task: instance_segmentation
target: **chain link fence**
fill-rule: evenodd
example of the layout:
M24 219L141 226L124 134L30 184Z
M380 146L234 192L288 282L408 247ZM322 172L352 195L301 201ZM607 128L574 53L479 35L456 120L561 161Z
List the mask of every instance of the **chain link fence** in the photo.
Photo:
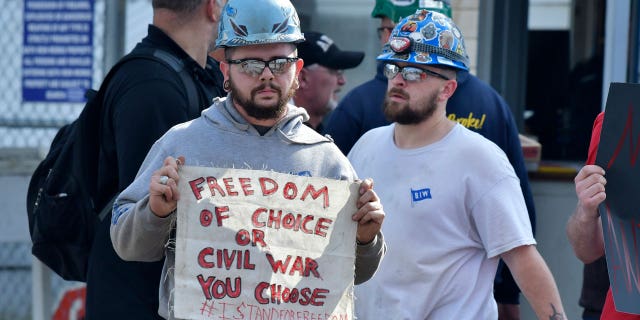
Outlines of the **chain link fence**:
M19 242L0 242L0 319L29 319L30 315L30 307L31 285L27 285L31 283L31 257L29 243Z
M82 109L84 103L23 102L22 91L22 73L23 35L24 25L23 14L25 9L24 0L5 0L0 14L0 18L5 32L0 33L0 75L4 81L0 82L0 149L9 148L30 148L47 149L59 127L74 120ZM100 83L102 78L102 65L104 52L102 42L104 31L104 0L94 0L93 53L93 66L92 87Z

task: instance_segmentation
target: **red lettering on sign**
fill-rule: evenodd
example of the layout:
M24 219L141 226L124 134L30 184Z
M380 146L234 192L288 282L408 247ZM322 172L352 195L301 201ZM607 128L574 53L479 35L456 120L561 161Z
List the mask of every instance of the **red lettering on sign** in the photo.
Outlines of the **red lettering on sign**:
M254 211L251 218L253 226L257 228L262 228L266 227L276 229L285 228L283 229L294 231L300 231L304 233L317 235L326 238L328 229L333 222L333 220L326 218L319 218L313 228L309 228L308 224L316 218L312 215L309 215L289 213L283 214L283 210L278 210L262 208L259 208ZM266 219L261 217L268 213L268 217Z
M316 199L321 196L323 196L323 207L325 208L329 207L330 203L329 202L329 196L328 187L324 186L318 190L317 191L313 185L308 185L301 197L300 200L305 201L306 197L310 195L312 199Z
M264 231L256 229L252 229L251 233L244 229L240 229L236 234L236 243L241 246L245 246L251 243L253 247L259 244L263 247L267 247L267 246L264 240Z
M217 183L217 179L214 177L207 177L207 183L209 187L210 192L212 197L216 195L216 190L221 196L225 197L225 193L222 187Z
M289 182L287 183L286 183L283 189L283 196L285 199L292 200L296 198L298 190L297 191L297 187L293 182Z
M233 182L233 178L223 178L223 181L228 195L231 196L237 196L239 192L235 191L235 186L231 183Z
M326 237L326 232L330 226L327 224L331 224L333 221L331 219L325 218L320 218L317 223L316 226L315 230L315 234L324 237Z
M215 213L217 222L217 226L219 226L219 227L223 225L222 221L229 218L229 215L225 215L222 213L229 212L229 207L227 206L223 206L221 207L215 207Z
M244 195L252 195L254 194L254 190L251 187L251 179L249 178L240 178L238 179L241 187L244 193Z
M202 198L201 192L205 189L200 185L204 182L204 178L201 177L196 179L188 182L194 195L197 200L201 200Z
M318 263L314 259L307 257L296 256L292 264L290 270L289 265L293 256L288 255L284 261L280 260L276 260L270 253L266 253L266 257L271 266L273 272L276 273L286 274L288 268L289 270L289 275L293 276L297 272L301 276L308 277L311 273L317 278L321 278L320 274L318 271Z
M304 305L323 306L326 298L326 294L330 292L328 289L320 288L311 288L307 287L299 289L297 288L291 288L277 284L270 284L266 282L260 282L256 287L254 291L254 298L261 304L267 304L272 303L274 304L289 303Z
M203 249L199 252L198 259L198 264L203 268L212 268L215 266L213 262L206 261L205 258L207 256L213 255L214 251L215 250L211 247L207 247Z
M209 276L205 281L203 275L199 274L197 278L200 284L204 295L207 300L217 299L221 299L227 297L236 298L240 295L241 291L241 277L236 277L234 283L232 283L230 277L223 280L216 280L214 276ZM232 285L235 284L235 287Z
M213 213L212 215L211 211L204 209L203 211L202 209L200 216L200 220L201 226L207 227L210 226L211 223L213 218Z
M219 227L223 225L223 220L228 219L230 215L224 215L225 212L229 212L229 206L223 206L221 207L215 207L215 213L217 224ZM205 209L200 212L200 224L205 227L210 226L213 218L213 214L209 210Z
M264 178L259 178L259 180L263 196L271 195L272 194L276 192L278 188L278 185L276 181L270 178L262 177ZM266 185L269 184L270 186Z
M231 196L237 196L241 193L236 189L236 184L233 183L236 178L244 196L249 196L255 193L252 183L252 179L247 177L238 177L240 178L229 177L221 178L223 183L219 183L216 177L208 176L210 177L200 177L188 182L196 199L199 200L203 199L202 192L204 189L203 184L206 182L212 197L218 195L222 197ZM282 195L283 199L294 200L300 195L299 201L305 201L310 198L313 200L321 199L323 207L326 208L330 205L328 186L323 186L319 189L310 184L303 188L297 185L293 182L286 182L282 189ZM274 194L279 191L279 183L272 178L262 177L257 179L263 196L269 196Z
M230 270L235 261L235 268L238 269L255 270L255 264L251 263L251 256L249 250L244 250L217 249L217 250L211 247L205 247L198 253L198 263L200 267L208 269L217 267L218 268L223 268ZM206 260L207 257L211 257L215 255L216 257L216 263Z

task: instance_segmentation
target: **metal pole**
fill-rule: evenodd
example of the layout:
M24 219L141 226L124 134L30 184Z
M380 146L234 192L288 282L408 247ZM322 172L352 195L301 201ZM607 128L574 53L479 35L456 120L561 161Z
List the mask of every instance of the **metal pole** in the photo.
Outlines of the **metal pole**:
M479 27L481 31L479 37L480 42L478 72L482 72L482 77L490 79L489 83L503 96L510 107L514 116L519 131L523 131L524 123L523 117L526 91L526 72L528 45L527 38L528 27L527 23L529 0L516 1L504 0L484 0L481 4L481 14L490 14L491 20L482 21Z
M51 277L51 270L47 267L35 257L32 256L32 320L48 320L52 318Z
M604 57L602 109L604 110L608 94L609 87L611 82L626 82L627 78L627 70L629 39L629 20L630 0L606 1L605 36L605 50Z
M105 0L105 10L104 59L103 71L105 70L104 74L124 55L125 39L126 13L126 0Z
M478 50L476 67L477 73L477 77L488 83L491 83L492 71L492 56L493 30L494 26L493 25L495 2L494 0L480 0L478 16L483 18L479 19L478 28Z

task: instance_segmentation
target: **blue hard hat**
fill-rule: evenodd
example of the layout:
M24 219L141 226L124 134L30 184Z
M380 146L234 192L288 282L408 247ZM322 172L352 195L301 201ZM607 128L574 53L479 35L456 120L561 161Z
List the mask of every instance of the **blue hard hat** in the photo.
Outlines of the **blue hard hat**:
M413 14L403 19L396 25L391 34L388 42L383 48L382 52L376 59L382 61L394 61L430 65L446 66L457 69L468 71L469 67L469 61L461 31L450 18L438 12L423 9L419 9Z
M290 0L261 0L257 1L241 0L229 0L223 9L219 26L218 38L216 42L216 48L233 47L260 44L283 43L297 43L305 40L300 30L300 22L296 11Z

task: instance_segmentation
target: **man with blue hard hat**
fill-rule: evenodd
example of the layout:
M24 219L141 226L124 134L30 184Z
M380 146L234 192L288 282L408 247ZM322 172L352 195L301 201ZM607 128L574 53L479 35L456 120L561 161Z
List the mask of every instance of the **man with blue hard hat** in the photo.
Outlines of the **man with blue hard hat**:
M496 144L505 152L520 181L520 186L525 199L530 221L535 235L536 219L535 206L519 138L518 129L511 111L505 100L490 86L467 71L459 70L457 74L458 87L446 106L447 117L482 135ZM347 154L360 136L371 129L389 124L382 111L382 106L388 82L383 73L382 63L379 63L375 77L350 91L345 95L327 121L324 132L330 135L341 150ZM377 30L382 46L386 43L396 23L402 18L412 14L421 7L438 12L450 17L452 13L450 1L430 0L376 0L374 8L371 13L372 17L380 19L380 24ZM494 284L494 293L501 319L510 320L520 319L519 299L520 291L508 268L501 261Z
M389 40L378 57L388 82L383 108L384 117L393 124L370 130L359 139L350 151L348 157L358 174L372 177L377 183L376 191L388 212L383 229L389 250L374 278L355 288L356 314L361 319L498 319L498 310L493 295L493 283L499 259L504 259L539 319L565 319L563 307L553 276L537 250L519 181L504 152L493 143L448 117L445 110L458 85L457 74L468 71L468 61L462 33L450 18L437 12L421 9L400 21L392 31Z

